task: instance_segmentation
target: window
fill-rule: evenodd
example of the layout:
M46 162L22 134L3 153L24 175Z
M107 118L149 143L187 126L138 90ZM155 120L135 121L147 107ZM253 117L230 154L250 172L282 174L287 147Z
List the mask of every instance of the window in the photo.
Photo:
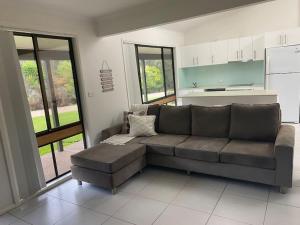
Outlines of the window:
M86 145L83 124L75 63L73 52L72 39L67 37L62 37L24 33L15 33L14 36L28 101L30 108L33 125L36 134L45 180L49 182L62 176L70 171L71 162L69 157L73 154L84 149Z
M170 98L170 102L175 100L175 93L176 95L175 86L174 63L173 48L167 47L161 47L140 45L136 45L136 53L141 94L142 103L152 103L161 100L165 99Z

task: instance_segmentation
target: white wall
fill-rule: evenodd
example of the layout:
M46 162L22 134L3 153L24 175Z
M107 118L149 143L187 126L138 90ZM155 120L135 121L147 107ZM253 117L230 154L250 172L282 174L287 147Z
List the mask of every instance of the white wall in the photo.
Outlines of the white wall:
M270 31L296 27L299 26L299 0L277 0L255 5L232 10L227 12L220 13L216 15L211 15L209 16L195 27L186 32L185 33L185 44L195 44L195 43L225 39L264 33Z
M136 42L157 45L162 45L175 46L183 43L183 36L176 33L156 28L138 31L126 34L103 38L96 37L91 21L86 21L81 18L77 18L73 16L59 14L55 12L47 11L41 9L37 10L31 7L25 8L21 8L12 3L0 8L0 28L12 28L18 30L31 31L41 33L47 33L72 36L76 37L76 43L78 58L77 66L79 67L79 77L85 121L85 128L87 132L88 140L92 145L101 130L121 121L121 112L128 108L122 51L121 39ZM115 91L112 92L102 93L98 75L102 60L107 60L113 72L115 87ZM93 97L87 97L89 91Z

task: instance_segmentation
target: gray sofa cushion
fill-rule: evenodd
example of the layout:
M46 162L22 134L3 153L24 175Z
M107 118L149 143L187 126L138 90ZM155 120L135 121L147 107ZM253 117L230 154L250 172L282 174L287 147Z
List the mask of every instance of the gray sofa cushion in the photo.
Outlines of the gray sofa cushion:
M137 143L129 143L131 144L121 145L99 144L86 150L84 150L76 154L71 156L71 160L73 165L96 170L107 173L113 173L126 166L138 158L146 154L146 149L145 145Z
M159 134L159 135L148 137L140 141L140 143L145 144L147 147L147 152L160 154L167 155L174 155L174 149L176 145L184 141L189 137L185 135L175 135L163 134Z
M150 105L148 106L147 115L154 115L156 116L155 123L155 131L158 132L159 132L159 121L160 109L160 105L156 104L152 105Z
M222 138L226 137L226 139L229 135L230 119L230 105L226 106L207 107L203 106L191 106L192 122L192 135L210 137L217 137Z
M232 104L231 109L231 118L230 133L229 138L234 139L251 140L258 141L275 142L276 137L281 123L280 118L280 108L279 104L275 103L276 104L252 105L236 104Z
M162 133L172 134L183 135L190 135L191 131L191 121L190 114L191 114L190 110L190 106L166 106L162 105L160 110L159 125L159 132Z
M223 163L227 163L241 165L254 167L268 169L276 169L276 163L274 153L274 143L268 142L258 142L238 140L233 140L226 145L220 154L220 161Z
M175 146L175 156L183 158L185 158L203 161L215 162L219 162L219 153L223 148L229 141L229 139L225 138L218 138L202 137L192 136L179 145Z

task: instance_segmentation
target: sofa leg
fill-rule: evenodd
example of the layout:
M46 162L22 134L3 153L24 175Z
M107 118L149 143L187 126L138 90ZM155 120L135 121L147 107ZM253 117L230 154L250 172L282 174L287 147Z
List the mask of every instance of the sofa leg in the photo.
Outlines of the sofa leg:
M82 185L82 181L78 180L77 181L78 185Z
M187 170L186 172L189 177L191 175L191 171Z
M288 190L288 188L283 186L280 186L280 193L282 194L286 194Z
M116 194L117 192L117 188L112 188L111 191L112 195Z

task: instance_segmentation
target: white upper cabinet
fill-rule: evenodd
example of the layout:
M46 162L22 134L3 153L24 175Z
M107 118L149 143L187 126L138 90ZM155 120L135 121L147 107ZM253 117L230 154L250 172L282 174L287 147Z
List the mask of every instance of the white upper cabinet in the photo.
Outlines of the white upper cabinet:
M253 59L253 46L252 37L244 37L239 39L240 48L240 52L239 56L240 56L239 60L245 62L249 61Z
M180 48L181 60L181 67L191 67L196 66L196 52L197 47L194 45L192 46L185 46Z
M291 45L295 45L300 44L300 30L298 27L297 29L293 29L289 30L272 32L266 34L265 37L266 46L267 48L274 47L286 46Z
M266 34L265 36L265 40L266 48L282 46L284 42L283 43L284 39L284 35L282 31L278 31L274 32L271 32Z
M211 44L209 43L202 43L204 44L199 44L197 47L197 59L196 57L197 65L200 66L211 65L212 63L212 57Z
M298 28L299 29L295 29L286 31L283 37L284 39L284 44L287 45L295 45L300 44L300 29Z
M229 39L228 42L228 61L232 62L237 61L239 61L240 53L239 40L238 38L236 39Z
M264 60L265 56L265 43L264 36L262 35L258 35L260 36L255 36L252 38L253 44L253 60L255 61L260 60Z
M211 49L212 53L211 58L212 64L227 64L228 62L228 42L227 40L223 40L221 41L216 41L211 44Z

